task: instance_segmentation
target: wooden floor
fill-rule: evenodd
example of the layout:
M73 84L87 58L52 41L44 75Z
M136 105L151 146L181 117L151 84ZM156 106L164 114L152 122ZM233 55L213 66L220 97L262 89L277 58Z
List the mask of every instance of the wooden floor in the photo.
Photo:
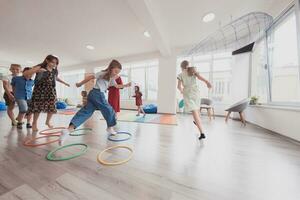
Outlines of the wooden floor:
M134 155L131 161L121 166L107 167L100 165L96 160L97 153L110 146L116 144L108 141L105 131L105 122L99 119L100 115L94 115L85 125L94 129L93 133L80 137L71 137L66 143L83 142L89 146L88 151L85 155L72 160L60 162L52 162L45 160L45 154L59 145L55 144L34 148L24 147L21 142L32 134L28 130L19 131L11 127L5 113L0 113L0 199L34 200L39 199L63 200L72 199L101 199L106 200L115 199L138 200L158 199L183 200L300 200L300 145L284 139L267 131L249 124L245 127L234 120L225 125L223 118L217 118L211 122L202 117L207 135L207 139L201 143L197 140L195 127L191 122L191 115L178 115L178 126L150 124L142 124L123 122L119 122L119 130L132 132L133 137L130 141L121 143L131 146L134 150ZM54 121L57 126L66 126L72 116L56 115ZM112 158L115 154L112 152L107 158ZM44 120L45 116L41 116L40 125Z

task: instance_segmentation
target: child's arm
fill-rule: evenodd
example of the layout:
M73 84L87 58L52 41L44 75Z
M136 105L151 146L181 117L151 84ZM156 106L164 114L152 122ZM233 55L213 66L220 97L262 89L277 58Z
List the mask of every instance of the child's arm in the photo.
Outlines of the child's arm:
M41 72L48 71L46 69L42 68L40 67L42 66L34 66L33 68L24 72L23 73L24 76L30 76L36 73Z
M119 89L124 89L122 88L130 87L131 86L131 82L129 83L128 83L124 85L125 84L119 84L113 86Z
M95 79L95 75L90 75L86 77L85 78L85 79L78 83L76 83L76 87L80 87L91 80L94 80Z
M210 88L212 87L211 83L203 77L198 73L195 74L198 79L206 83L207 87Z
M14 97L11 93L11 91L9 85L9 81L7 80L3 80L3 87L4 89L6 94L8 95L9 99L13 100L14 98Z
M67 83L58 77L57 76L56 80L61 83L67 86L68 87L70 87L70 84Z
M178 79L177 89L181 92L179 93L183 93L182 81Z

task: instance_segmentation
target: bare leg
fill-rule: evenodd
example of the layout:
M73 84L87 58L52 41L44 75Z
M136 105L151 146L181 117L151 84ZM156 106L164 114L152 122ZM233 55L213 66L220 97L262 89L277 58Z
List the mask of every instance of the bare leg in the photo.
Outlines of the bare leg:
M19 113L17 117L17 119L18 123L22 123L23 119L25 115L25 113Z
M26 118L27 120L27 124L31 124L32 114L27 114Z
M146 116L146 114L143 109L144 108L140 107L140 111L142 112L144 117Z
M51 119L53 115L53 113L52 112L48 112L47 115L46 122L45 123L49 128L53 128L53 126L50 121L51 121Z
M196 110L192 111L192 112L194 120L195 123L200 133L199 135L199 137L202 132L203 134L203 130L201 124L200 114L198 110Z
M15 117L13 110L15 105L14 104L10 104L12 105L9 105L7 109L7 113L13 124L17 123L16 122Z
M137 112L138 110L137 116L139 116L141 111L140 110L140 106L138 106Z
M33 115L33 121L32 126L32 130L36 132L37 131L38 131L37 123L40 113L35 112Z

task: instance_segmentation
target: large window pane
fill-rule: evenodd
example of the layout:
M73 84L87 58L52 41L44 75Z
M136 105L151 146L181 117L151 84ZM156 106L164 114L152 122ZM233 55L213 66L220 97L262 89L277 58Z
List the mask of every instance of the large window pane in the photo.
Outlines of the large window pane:
M291 103L300 102L300 93L299 70L298 49L297 44L297 40L296 19L295 12L292 10L279 22L268 32L268 55L270 70L270 75L271 101L276 102L287 102Z
M198 62L193 65L195 65L197 70L201 76L208 80L210 79L210 69L211 67L209 62ZM204 83L200 81L198 81L198 82L200 89L200 96L203 98L208 98L209 96L209 91L205 83Z
M74 87L76 83L83 80L84 78L84 70L77 70L79 71L64 72L59 74L59 77L71 85L71 87L67 87L60 83L57 83L57 87L56 85L57 91L57 97L63 99L67 99L69 100L76 105L81 102L81 91L84 89L80 88Z
M151 67L147 69L147 83L148 81L147 88L147 99L150 100L155 100L157 99L158 87L158 67Z
M145 95L145 68L135 68L131 69L131 81L136 84L140 87L140 91Z
M222 59L218 59L213 61L213 66L212 81L213 87L212 94L212 98L214 101L221 102L230 102L230 95L231 79L232 73L231 69L232 59L230 58L224 58Z
M120 74L122 80L124 84L128 83L129 81L129 70L127 69L123 69ZM130 95L129 90L128 88L123 88L125 89L121 89L120 92L120 98L124 100L126 100L130 99Z

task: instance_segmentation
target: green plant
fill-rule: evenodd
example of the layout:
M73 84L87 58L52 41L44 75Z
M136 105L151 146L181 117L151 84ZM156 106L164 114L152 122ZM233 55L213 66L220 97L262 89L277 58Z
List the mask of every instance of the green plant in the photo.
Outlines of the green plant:
M257 96L252 96L250 101L250 105L256 105L258 102L259 97Z

